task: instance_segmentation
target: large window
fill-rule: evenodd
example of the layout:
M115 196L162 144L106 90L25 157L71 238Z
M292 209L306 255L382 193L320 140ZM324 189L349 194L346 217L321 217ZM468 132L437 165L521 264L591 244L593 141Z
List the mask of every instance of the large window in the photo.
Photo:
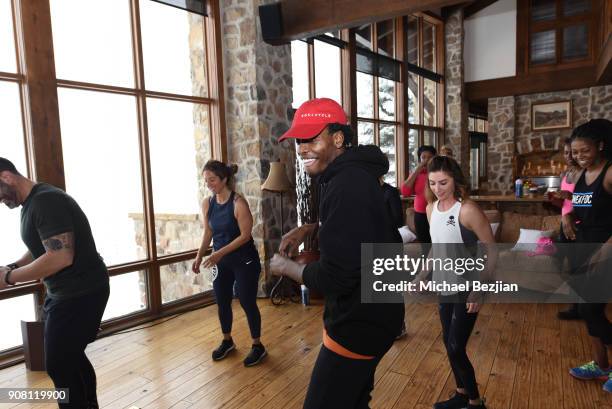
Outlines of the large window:
M444 121L443 104L443 95L444 89L442 81L443 63L441 59L443 26L441 22L429 15L415 15L406 17L404 35L405 34L407 78L406 90L408 98L408 168L410 173L414 170L418 162L417 151L420 145L431 145L438 148L443 137L443 125Z
M47 157L49 171L61 170L52 176L36 172L39 179L58 178L65 183L66 191L77 200L89 219L98 250L109 268L111 276L111 294L104 318L106 325L128 325L134 314L153 318L166 311L172 311L209 300L206 292L212 288L209 271L195 276L189 269L202 236L201 202L207 194L202 175L203 164L219 150L222 135L214 134L217 106L223 106L215 86L222 78L220 67L213 66L217 58L215 25L217 17L206 17L149 0L37 0L31 8L40 7L40 25L50 27L51 49L47 52L54 58L55 78L51 72L49 82L57 85L58 110L55 114L60 125L62 161ZM26 140L35 140L38 135L24 135L22 105L25 74L18 72L18 56L28 52L17 53L14 27L16 1L0 0L0 134L2 138L2 156L10 157L21 170L28 171ZM0 209L2 263L14 262L25 250L19 238L19 212ZM35 289L23 296L26 287L19 286L1 292L0 315L33 319ZM2 324L11 327L0 336L0 350L20 345L19 329L13 320ZM40 45L23 42L25 50ZM219 10L214 0L212 10Z
M297 40L291 42L293 90L292 108L296 109L305 101L315 98L330 98L342 105L342 75L341 46L333 40L338 40L339 36L338 32L332 32L305 41Z
M389 171L385 176L385 181L390 184L397 185L397 157L396 140L400 123L398 121L396 97L397 82L392 79L393 75L388 75L382 70L373 70L370 66L380 64L395 64L389 59L396 59L396 32L394 19L362 26L355 30L358 63L356 69L358 138L359 144L377 144L387 156L390 163ZM380 60L380 56L387 57Z

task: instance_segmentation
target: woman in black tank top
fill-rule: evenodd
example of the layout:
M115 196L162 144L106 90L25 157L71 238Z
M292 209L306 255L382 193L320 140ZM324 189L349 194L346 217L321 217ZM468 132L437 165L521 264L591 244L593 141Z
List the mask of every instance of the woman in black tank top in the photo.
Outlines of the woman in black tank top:
M253 343L251 350L244 360L244 366L252 366L258 364L267 355L266 350L260 341L261 317L256 300L261 269L259 256L252 239L253 218L246 200L231 189L233 175L237 169L235 165L231 167L219 161L209 160L204 167L204 176L208 188L214 194L208 199L204 200L202 207L204 230L202 242L192 268L195 274L199 273L200 266L213 269L212 282L217 304L223 339L219 347L212 352L212 360L217 361L225 358L235 347L231 334L233 320L232 307L234 284L241 305L246 315ZM213 251L208 258L203 260L203 256L208 250L212 239Z
M576 184L572 200L574 216L576 220L576 243L600 243L604 244L592 255L587 253L583 257L589 266L594 266L598 260L602 266L604 256L609 260L612 240L612 122L602 119L595 119L578 127L573 131L571 147L574 159L583 170ZM569 374L580 379L605 379L604 390L612 393L612 378L608 351L612 346L612 326L605 313L607 304L599 303L579 303L579 315L585 320L593 345L594 361L571 369Z

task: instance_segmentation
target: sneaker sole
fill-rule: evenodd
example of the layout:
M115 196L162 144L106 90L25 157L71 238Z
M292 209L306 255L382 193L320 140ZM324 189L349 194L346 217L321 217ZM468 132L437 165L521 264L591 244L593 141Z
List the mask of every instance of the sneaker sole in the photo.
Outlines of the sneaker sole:
M227 357L227 356L231 351L235 350L235 345L233 346L227 350L225 352L223 355L217 358L212 357L213 361L219 361Z
M267 351L264 351L264 352L257 361L255 361L249 364L245 364L245 367L251 367L256 365L260 363L267 355Z
M582 377L573 373L570 370L570 375L577 379L584 380L608 380L608 376L590 377Z

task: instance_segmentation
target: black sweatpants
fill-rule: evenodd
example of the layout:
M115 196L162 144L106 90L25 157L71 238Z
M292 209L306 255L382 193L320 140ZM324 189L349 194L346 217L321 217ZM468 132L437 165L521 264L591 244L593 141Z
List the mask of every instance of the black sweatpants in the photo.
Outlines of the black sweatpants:
M478 313L467 313L466 302L457 302L457 296L451 296L447 298L456 302L443 302L446 297L440 296L439 313L443 330L443 338L451 368L458 388L464 388L467 392L468 398L475 399L479 398L479 394L474 369L467 355L466 347L471 334L477 319Z
M414 221L417 239L421 243L422 251L426 257L429 252L430 247L431 249L431 244L430 228L426 213L421 213L414 211Z
M608 304L600 303L594 303L590 304L585 303L581 304L578 304L578 310L581 317L586 323L589 335L600 339L604 345L612 345L612 324L608 319L605 311Z
M261 268L259 257L256 251L251 257L246 257L239 255L230 254L222 259L217 265L218 271L216 279L212 282L218 306L218 313L222 331L225 334L230 333L232 329L233 317L232 307L233 289L235 282L238 297L241 305L246 315L250 331L252 338L259 338L261 333L261 316L256 302L257 296L259 279Z
M322 345L314 367L303 408L308 409L369 409L368 404L371 398L370 394L374 387L374 377L376 368L382 357L377 357L369 360L351 359L339 355Z
M60 408L97 408L96 381L95 371L85 353L86 346L95 340L109 296L110 290L108 285L96 291L79 297L58 300L47 297L44 306L44 310L46 315L44 333L46 369L56 388L68 388L69 403L59 404Z

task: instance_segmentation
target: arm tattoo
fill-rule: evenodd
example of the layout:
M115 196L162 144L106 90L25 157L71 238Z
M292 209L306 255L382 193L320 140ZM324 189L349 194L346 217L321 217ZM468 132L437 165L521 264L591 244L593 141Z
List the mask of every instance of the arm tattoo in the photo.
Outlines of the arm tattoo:
M68 232L51 237L43 241L43 246L47 252L55 252L60 251L64 249L69 250L73 250L73 245L74 237L72 232Z

